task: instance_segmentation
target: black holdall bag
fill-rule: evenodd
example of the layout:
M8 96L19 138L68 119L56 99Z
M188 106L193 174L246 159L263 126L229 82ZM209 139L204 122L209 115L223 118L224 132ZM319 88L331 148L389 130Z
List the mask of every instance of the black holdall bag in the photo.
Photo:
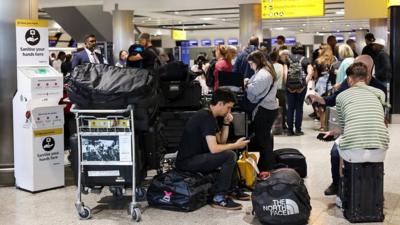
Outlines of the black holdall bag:
M300 177L305 178L307 175L307 168L306 159L305 157L299 150L291 148L282 148L284 149L280 149L273 151L274 156L277 163L285 164L286 165L290 168L294 169L295 171L299 173Z
M310 197L302 179L293 169L287 168L283 168L271 172L270 176L263 180L256 183L252 196L253 211L260 222L267 225L307 225L311 211Z
M150 185L147 191L147 199L149 206L169 210L185 212L188 212L196 210L207 204L207 199L213 185L214 179L212 175L203 175L199 173L193 173L183 172L175 170L171 170L171 171L161 174L155 176Z
M92 109L107 109L126 108L128 104L138 105L148 105L153 103L156 104L156 101L148 101L151 99L157 94L157 83L150 71L145 69L133 68L121 68L113 66L101 64L90 64L90 63L75 67L68 81L67 86L68 96L72 102L81 108Z

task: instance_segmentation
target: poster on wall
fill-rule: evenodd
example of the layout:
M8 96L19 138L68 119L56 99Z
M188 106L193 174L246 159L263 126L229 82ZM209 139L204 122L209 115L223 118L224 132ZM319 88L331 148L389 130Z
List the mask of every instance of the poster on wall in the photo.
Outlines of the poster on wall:
M16 20L16 44L17 62L17 66L45 66L49 65L49 53L48 48L49 44L48 37L48 20Z

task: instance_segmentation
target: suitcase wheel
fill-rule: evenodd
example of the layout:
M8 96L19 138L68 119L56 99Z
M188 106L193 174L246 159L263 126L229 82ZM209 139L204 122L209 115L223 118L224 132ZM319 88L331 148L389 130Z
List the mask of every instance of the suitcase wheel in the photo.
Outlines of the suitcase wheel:
M82 209L82 211L78 211L78 212L80 219L86 220L90 218L91 216L91 212L90 208L89 208L86 206L85 205Z
M131 216L132 220L136 221L134 222L139 222L141 219L141 212L139 208L137 207L129 207L129 212L128 212Z

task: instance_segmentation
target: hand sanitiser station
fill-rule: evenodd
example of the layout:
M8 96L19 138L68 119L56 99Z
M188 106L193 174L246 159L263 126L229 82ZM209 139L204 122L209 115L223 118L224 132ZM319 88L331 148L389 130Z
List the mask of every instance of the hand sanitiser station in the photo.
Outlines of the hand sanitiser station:
M35 20L17 20L16 25L17 47L17 91L13 99L14 156L16 187L32 192L35 192L64 186L64 144L63 127L64 123L63 106L58 104L63 95L63 76L54 69L49 66L48 47L48 34L47 21Z

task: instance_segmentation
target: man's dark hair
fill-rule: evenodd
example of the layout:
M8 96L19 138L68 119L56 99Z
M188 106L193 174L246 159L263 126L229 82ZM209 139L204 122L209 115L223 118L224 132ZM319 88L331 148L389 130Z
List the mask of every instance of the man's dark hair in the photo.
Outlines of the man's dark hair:
M249 41L249 45L252 45L258 47L259 45L259 40L257 36L252 36Z
M270 55L269 55L271 63L272 62L277 62L278 60L279 55L278 51L272 51Z
M375 40L375 38L373 34L371 33L367 33L365 36L365 40L369 40L367 41L374 42Z
M304 46L300 43L297 42L292 48L291 50L292 54L296 54L303 55L304 57L305 53L305 49Z
M356 41L352 39L348 39L346 42L347 45L351 45L351 44L356 42Z
M281 41L285 42L285 37L283 35L279 35L278 37L277 35L277 40L283 40Z
M228 89L224 88L217 88L219 89L215 90L210 101L210 105L212 105L214 106L218 104L218 102L222 101L225 104L229 103L233 103L236 104L237 102L236 98L233 92Z
M354 63L347 68L346 72L347 76L349 76L353 78L354 79L360 79L364 80L367 78L368 72L367 66L364 63L360 62L356 62L358 63Z
M89 34L84 37L84 42L85 42L90 38L95 38L97 37L93 34Z
M330 35L331 36L328 36L327 40L328 44L331 40L335 40L336 42L336 37L334 35Z

